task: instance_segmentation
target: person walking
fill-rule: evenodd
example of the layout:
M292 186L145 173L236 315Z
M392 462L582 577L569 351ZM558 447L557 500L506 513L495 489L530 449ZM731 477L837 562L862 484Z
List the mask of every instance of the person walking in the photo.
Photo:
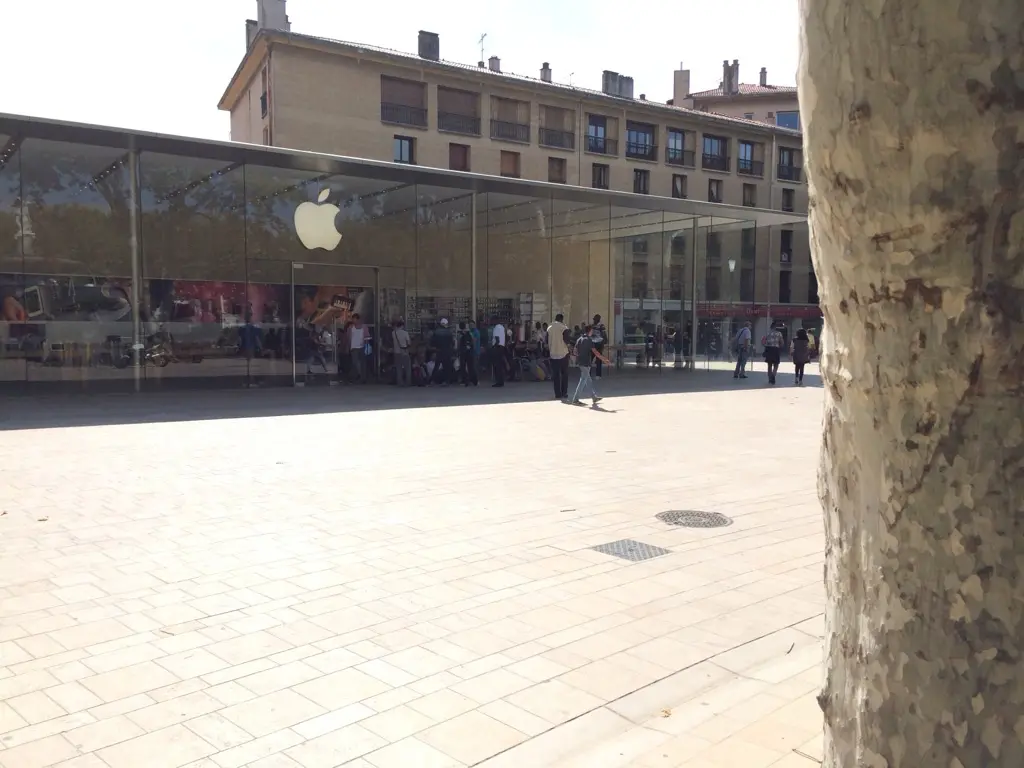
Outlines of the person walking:
M569 350L570 331L564 323L564 315L560 313L555 316L554 322L550 324L547 330L547 344L555 396L555 399L564 399L568 398Z
M783 336L780 330L773 325L769 330L765 337L764 346L765 344L764 355L767 364L768 374L768 381L770 385L775 385L778 368L781 360L781 353L784 342Z
M461 380L465 387L478 385L478 376L476 366L474 338L467 326L466 322L460 322L457 342L460 365Z
M602 398L597 394L595 379L592 375L592 370L601 362L611 364L598 350L593 338L598 334L592 326L586 326L583 333L575 344L575 353L577 357L577 363L580 373L580 379L571 402L575 404L580 404L580 398L589 387L592 397L593 405L597 405Z
M734 378L747 378L745 371L750 349L751 341L751 323L747 321L737 333L733 345L734 351L737 356L737 360L734 372Z
M506 330L495 315L491 323L491 345L490 349L493 380L492 387L503 387L505 383L505 372L507 363L506 356Z
M804 375L804 368L810 357L810 342L807 331L803 328L797 331L796 336L792 343L791 354L795 369L795 385L801 386Z
M392 333L392 343L394 359L394 365L396 372L396 382L399 387L407 387L411 385L412 375L411 359L409 350L411 343L410 337L404 326L404 320L398 319Z
M434 330L431 340L431 346L436 350L437 356L436 364L432 378L434 382L446 387L453 378L453 360L455 348L455 341L449 326L447 318L440 318L439 327Z
M468 322L469 332L473 340L473 353L476 370L479 373L481 369L480 365L481 351L481 334L475 321L471 320Z

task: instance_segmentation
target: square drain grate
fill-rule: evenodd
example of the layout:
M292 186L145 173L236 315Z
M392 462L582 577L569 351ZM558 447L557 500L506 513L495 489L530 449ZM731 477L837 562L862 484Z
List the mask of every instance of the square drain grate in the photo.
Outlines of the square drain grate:
M670 550L628 539L624 539L592 547L592 550L634 562L638 562L655 558L666 554L670 554Z

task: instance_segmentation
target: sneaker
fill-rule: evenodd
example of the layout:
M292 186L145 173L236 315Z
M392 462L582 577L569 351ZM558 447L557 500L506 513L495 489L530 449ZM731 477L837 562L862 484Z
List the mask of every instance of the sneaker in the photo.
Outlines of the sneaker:
M737 377L743 379L749 378L746 376L748 375L743 374L742 374Z
M593 402L595 405L599 402L603 400L604 398L599 396L595 396L594 398L593 396Z

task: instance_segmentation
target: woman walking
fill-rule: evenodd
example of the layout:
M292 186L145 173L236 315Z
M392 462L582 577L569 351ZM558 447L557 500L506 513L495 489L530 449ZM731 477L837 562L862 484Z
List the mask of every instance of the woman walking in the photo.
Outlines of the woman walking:
M793 341L791 350L792 358L795 368L795 385L802 386L805 365L809 360L810 353L809 344L809 338L806 330L802 328L797 331L796 336Z

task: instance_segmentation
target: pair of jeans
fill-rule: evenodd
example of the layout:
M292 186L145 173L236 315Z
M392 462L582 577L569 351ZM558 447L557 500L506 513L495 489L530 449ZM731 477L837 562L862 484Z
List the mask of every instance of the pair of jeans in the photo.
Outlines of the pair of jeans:
M433 383L444 384L450 383L453 377L453 359L451 353L438 353L433 375Z
M492 386L499 387L504 386L505 381L506 349L504 346L496 344L491 349L491 356L492 374L494 382Z
M406 352L397 352L394 356L394 361L396 372L396 382L399 387L408 387L411 383L412 372L410 355Z
M569 356L568 354L560 358L550 358L550 364L555 396L563 399L567 397L569 370Z
M573 398L573 402L578 402L583 394L588 387L595 403L598 397L594 378L591 376L591 367L579 367L580 379Z
M356 382L361 383L365 383L366 379L366 356L362 346L358 349L351 349L350 354L351 366Z
M734 375L735 376L745 375L745 368L747 363L748 351L746 347L741 347L739 350Z

